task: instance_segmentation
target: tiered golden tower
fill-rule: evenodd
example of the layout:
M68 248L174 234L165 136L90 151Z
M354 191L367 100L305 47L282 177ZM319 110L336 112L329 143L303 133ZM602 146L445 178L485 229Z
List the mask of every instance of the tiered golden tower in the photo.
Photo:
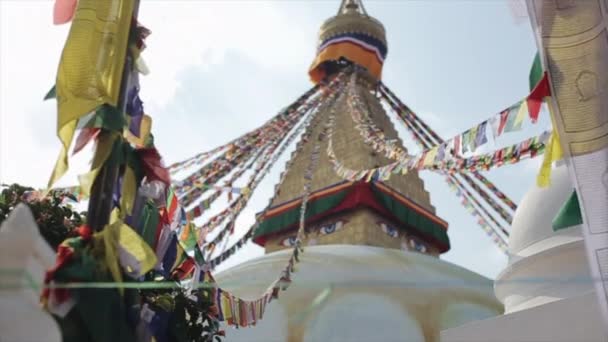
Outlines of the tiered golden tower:
M355 183L344 181L336 175L325 151L328 143L326 138L322 143L318 166L313 173L312 190L308 205L306 226L308 234L304 245L350 244L412 250L433 255L438 255L448 250L447 223L435 215L435 209L430 202L430 197L417 173L412 171L405 175L394 175L387 181L359 182ZM304 171L308 165L313 147L331 112L335 113L335 125L333 137L333 149L344 165L351 169L361 170L388 164L390 160L376 153L364 141L354 123L348 108L346 96L341 96L337 101L321 109L309 126L309 140L300 142L274 198L269 209L264 213L254 241L270 252L293 246L297 229L304 184ZM314 83L337 72L345 65L353 63L364 69L356 85L375 125L384 132L387 139L397 139L402 147L396 131L376 94L377 81L381 78L382 67L387 51L385 31L381 23L368 15L359 0L343 0L337 15L327 20L321 27L317 54L309 73Z

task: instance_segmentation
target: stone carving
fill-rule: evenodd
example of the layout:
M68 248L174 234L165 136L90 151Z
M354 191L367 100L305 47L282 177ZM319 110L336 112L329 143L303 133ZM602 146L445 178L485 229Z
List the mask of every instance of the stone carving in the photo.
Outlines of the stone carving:
M586 70L582 70L579 74L576 80L576 86L579 97L579 101L587 101L592 98L596 96L601 92L600 90L598 77L596 73Z

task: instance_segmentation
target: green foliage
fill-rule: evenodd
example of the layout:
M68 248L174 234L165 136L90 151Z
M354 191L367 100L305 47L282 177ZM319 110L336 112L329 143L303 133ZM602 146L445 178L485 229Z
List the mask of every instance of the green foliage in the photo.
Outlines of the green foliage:
M214 309L210 289L201 289L188 296L182 289L143 289L138 291L142 301L149 304L156 310L162 310L172 315L169 324L170 342L221 342L221 337L225 333L220 328L219 323L212 313ZM5 220L13 209L20 203L25 203L30 207L39 229L41 235L55 249L67 238L76 236L74 229L85 223L86 213L79 213L72 209L70 205L64 204L64 198L71 195L58 192L52 192L46 197L42 197L32 188L13 184L5 187L0 193L0 224ZM80 316L76 311L72 310L69 315L61 319L57 318L60 325L66 341L86 341L93 340Z
M71 235L74 229L83 224L86 217L86 213L79 213L74 210L68 205L63 203L65 198L70 196L69 195L57 192L51 192L48 197L40 198L34 188L22 186L17 184L13 184L4 188L0 194L0 224L7 218L9 214L19 203L26 203L30 208L38 226L41 234L46 241L55 249L62 242Z
M169 340L172 342L221 342L224 335L224 331L220 330L219 322L211 313L213 310L213 303L211 299L212 290L208 289L203 289L196 291L189 295L184 291L180 289L160 289L158 290L141 290L140 293L142 299L155 310L161 310L172 313L169 323Z

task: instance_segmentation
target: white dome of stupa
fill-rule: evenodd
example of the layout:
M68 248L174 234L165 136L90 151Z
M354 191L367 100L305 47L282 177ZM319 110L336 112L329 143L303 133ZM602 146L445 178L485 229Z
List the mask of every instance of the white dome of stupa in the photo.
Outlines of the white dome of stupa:
M513 219L509 241L509 263L505 270L498 276L495 285L495 293L505 306L505 313L517 311L554 301L583 294L593 290L593 284L584 280L590 278L585 252L583 239L580 225L558 230L553 229L553 221L559 211L574 191L574 187L570 179L567 166L562 164L552 170L550 187L540 188L535 185L525 195L519 205Z
M281 292L279 299L270 303L262 320L254 327L226 331L229 341L290 341L294 342L323 341L409 341L437 341L441 330L501 314L503 309L492 292L492 281L475 273L437 258L419 253L399 250L357 245L323 245L306 247L293 275L293 283L286 292ZM246 300L258 298L285 265L291 252L287 249L268 254L222 272L215 277L219 285Z

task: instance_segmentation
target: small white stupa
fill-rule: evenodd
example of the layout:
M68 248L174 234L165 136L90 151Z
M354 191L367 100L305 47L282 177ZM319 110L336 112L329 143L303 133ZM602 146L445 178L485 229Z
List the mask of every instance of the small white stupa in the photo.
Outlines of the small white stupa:
M40 290L42 288L45 271L54 266L55 253L42 237L28 206L20 203L10 214L0 227L0 342L29 342L40 341L57 342L61 341L61 335L59 327L50 314L43 310L39 302Z
M464 342L487 341L605 341L604 331L585 252L584 242L580 224L560 229L554 229L553 221L564 204L573 193L574 188L565 165L560 165L552 171L551 184L548 188L533 187L523 198L514 217L509 244L510 257L508 267L496 278L495 289L496 295L505 307L505 315L451 329L442 332L442 341L460 341Z

